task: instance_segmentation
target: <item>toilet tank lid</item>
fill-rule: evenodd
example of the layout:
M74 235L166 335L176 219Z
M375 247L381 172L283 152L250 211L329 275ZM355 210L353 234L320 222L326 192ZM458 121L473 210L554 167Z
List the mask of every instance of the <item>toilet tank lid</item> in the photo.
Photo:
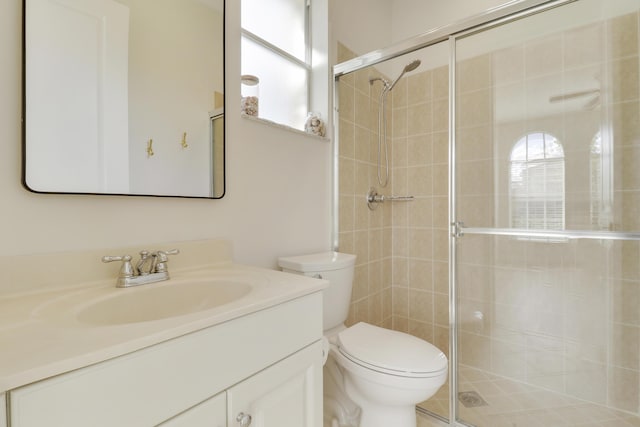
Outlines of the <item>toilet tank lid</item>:
M278 263L280 267L295 271L302 272L329 271L350 267L355 265L356 255L343 253L332 251L325 252L298 256L284 257L279 258Z
M414 336L401 332L378 327L364 322L360 322L344 330L338 334L338 346L342 352L372 368L402 376L409 376L413 375L422 376L439 373L446 371L448 366L448 361L443 352L430 343Z

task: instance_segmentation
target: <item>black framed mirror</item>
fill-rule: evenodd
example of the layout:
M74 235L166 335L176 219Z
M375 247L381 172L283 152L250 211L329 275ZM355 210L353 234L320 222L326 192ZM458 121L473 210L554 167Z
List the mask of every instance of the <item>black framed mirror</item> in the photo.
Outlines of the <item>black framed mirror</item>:
M224 0L24 0L23 50L23 184L31 191L41 193L132 195L209 198L222 198L225 192L224 69Z

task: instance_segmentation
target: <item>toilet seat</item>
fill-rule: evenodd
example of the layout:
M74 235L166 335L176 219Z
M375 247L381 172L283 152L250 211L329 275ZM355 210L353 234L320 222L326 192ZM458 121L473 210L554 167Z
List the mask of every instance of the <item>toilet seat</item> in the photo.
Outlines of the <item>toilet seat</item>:
M428 378L440 376L447 372L448 366L446 356L432 344L411 335L361 322L340 332L337 337L337 346L340 353L345 357L355 363L366 368L389 375L414 378Z

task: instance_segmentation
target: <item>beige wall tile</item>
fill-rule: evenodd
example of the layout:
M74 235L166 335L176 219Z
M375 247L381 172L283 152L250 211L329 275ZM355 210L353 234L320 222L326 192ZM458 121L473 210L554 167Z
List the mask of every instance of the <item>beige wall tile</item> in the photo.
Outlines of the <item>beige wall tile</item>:
M414 135L421 135L427 133L432 132L433 128L433 110L432 103L421 103L419 104L415 104L407 108L407 135L411 136Z
M442 66L432 70L433 91L433 95L434 99L441 99L449 97L449 66Z
M640 140L640 104L636 101L632 101L630 102L622 103L613 105L612 110L613 117L612 118L613 135L615 146L617 147L621 145L631 145L638 144Z
M479 369L491 370L491 338L462 331L459 334L459 359L460 363Z
M346 120L340 119L339 122L339 155L348 158L353 159L355 154L355 133L354 124L351 122Z
M449 328L436 325L434 328L434 340L432 343L439 349L449 358Z
M530 78L553 73L557 73L561 71L563 66L564 46L562 34L547 37L542 39L538 39L526 44L524 52L525 56L525 77Z
M428 260L433 258L433 231L430 229L420 229L414 228L409 230L407 238L408 242L408 255L413 258Z
M491 123L493 110L492 101L492 89L482 89L477 91L462 94L458 95L457 104L457 125L459 128L472 127L489 124Z
M408 317L412 320L423 322L433 323L434 313L433 303L434 303L433 293L429 292L412 289L408 289L408 296L409 310Z
M564 41L565 45L564 56L565 66L569 68L576 68L603 62L604 60L604 48L603 43L604 37L604 25L600 22L575 29L566 31L564 35Z
M614 167L621 170L621 178L617 184L615 189L626 190L640 190L640 146L636 145L626 146L619 150L620 155L616 157L616 161Z
M393 329L396 330L407 333L409 332L409 320L407 317L403 317L395 315L394 314L392 323L393 325Z
M431 323L426 322L422 322L413 318L409 318L409 327L408 331L410 334L432 343L434 339L433 326Z
M351 159L345 158L341 158L339 164L339 190L340 194L344 195L349 194L353 194L355 190L355 162Z
M407 77L408 83L408 105L412 105L432 100L432 72L429 70L425 71L412 73Z
M432 198L433 204L433 226L436 228L447 228L448 230L449 224L448 213L449 205L449 201L448 197L444 196L438 196Z
M494 373L600 403L614 398L618 409L638 410L639 393L640 313L636 308L640 294L639 243L617 242L606 250L599 242L554 244L511 239L466 236L458 244L461 319L460 361ZM448 67L418 71L402 78L389 96L389 137L392 168L390 185L381 193L417 196L413 202L380 205L372 214L361 200L370 185L376 185L378 95L383 85L367 83L374 69L344 79L347 94L341 95L340 138L346 140L340 151L340 173L348 176L340 186L341 246L359 255L359 269L349 321L366 320L425 338L448 353L448 270ZM479 226L509 225L508 160L513 146L526 132L544 129L561 139L565 152L567 225L578 227L590 225L590 145L604 107L570 113L555 103L547 108L551 117L525 118L533 106L532 97L549 88L558 93L569 91L571 80L596 76L603 65L603 33L615 59L605 65L611 68L613 130L617 169L615 193L618 229L640 226L640 187L636 146L640 146L640 113L637 47L637 15L617 19L605 28L594 24L466 61L459 66L458 131L458 182L463 195L457 202L467 224ZM508 113L518 121L493 123ZM636 45L633 55L628 44ZM598 303L609 300L610 307Z
M608 398L607 402L608 406L619 409L635 413L639 412L639 404L640 392L639 388L640 380L638 371L631 370L613 367L609 367L608 374L610 379L608 383Z
M408 225L412 227L433 227L433 197L417 197L413 200L406 203L407 217ZM415 195L418 193L412 192L410 187L410 194Z
M407 288L393 287L392 291L393 305L393 313L394 317L398 316L399 317L408 318L409 314L409 291Z
M434 269L434 291L437 293L444 294L448 295L449 289L449 279L448 281L449 273L449 266L448 262L434 261L433 265Z
M407 138L407 152L412 154L409 156L405 156L406 163L403 164L409 166L430 165L433 161L433 149L432 134L424 134L422 135L415 135ZM396 165L402 164L398 162Z
M616 280L612 282L611 296L612 300L612 309L613 321L619 323L623 323L635 326L640 326L640 282L636 281L630 281Z
M640 338L639 327L615 323L612 326L611 351L611 360L613 365L618 367L636 370L640 370L640 362L638 356L640 353Z
M433 196L448 196L449 169L448 164L433 164Z
M410 288L424 291L433 292L433 261L428 260L408 259L408 272L409 276L408 285Z
M511 342L507 342L499 340L491 340L491 371L503 376L517 380L525 381L526 377L526 371L527 367L526 358L527 351L525 346Z
M493 80L495 85L502 85L516 82L523 81L525 77L525 54L524 48L521 44L517 46L499 50L493 53L492 57L493 65L492 63Z
M607 21L606 25L608 49L612 58L618 58L631 55L637 55L638 49L638 15L634 13L621 16Z
M408 106L408 79L404 78L401 78L396 85L390 94L390 99L392 99L391 105L393 106L393 109L395 109Z
M354 132L354 152L353 158L361 162L371 163L371 140L375 138L367 128L360 126L354 126L353 130Z
M636 52L636 56L629 57L617 60L611 62L611 98L613 102L617 102L634 101L638 100L639 95L638 64L638 57Z
M394 108L393 113L393 118L392 122L388 126L388 130L392 132L394 136L394 138L405 137L407 136L408 117L407 115L408 111L407 107L402 107L398 108Z
M371 127L371 120L370 99L367 92L363 92L356 89L354 92L354 117L356 125L358 125L368 129Z
M463 93L476 91L480 89L484 89L492 85L492 64L490 55L482 55L461 61L456 64L457 78L457 90Z
M566 390L569 395L582 399L602 404L606 404L607 386L607 366L579 359L570 359L566 361Z
M456 141L456 152L458 161L469 161L493 158L494 152L492 133L492 127L485 125L481 126L461 129L457 132ZM518 135L517 139L514 139L511 143L512 146L522 135Z
M449 128L449 105L448 98L441 99L433 101L432 114L433 118L432 129L435 132L447 132Z
M417 167L411 167L407 169L408 195L412 195L416 197L430 197L433 193L433 171L431 167L427 166L419 166Z
M368 298L369 306L369 321L375 325L381 325L383 321L383 304L382 299L383 297L381 292L379 292L374 294Z

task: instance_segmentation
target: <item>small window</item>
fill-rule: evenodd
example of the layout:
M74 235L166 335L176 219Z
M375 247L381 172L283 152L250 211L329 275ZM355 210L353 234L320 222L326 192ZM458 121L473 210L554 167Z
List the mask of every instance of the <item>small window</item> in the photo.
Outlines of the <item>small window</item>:
M564 152L562 146L554 136L544 133L531 133L520 139L513 147L510 158L510 214L511 226L515 228L534 229L549 229L560 230L564 229L565 217Z
M259 97L258 116L262 118L302 130L309 110L309 98L311 74L310 21L308 0L274 0L267 2L263 0L242 0L241 8L242 30L241 56L242 74L256 76L259 80Z

